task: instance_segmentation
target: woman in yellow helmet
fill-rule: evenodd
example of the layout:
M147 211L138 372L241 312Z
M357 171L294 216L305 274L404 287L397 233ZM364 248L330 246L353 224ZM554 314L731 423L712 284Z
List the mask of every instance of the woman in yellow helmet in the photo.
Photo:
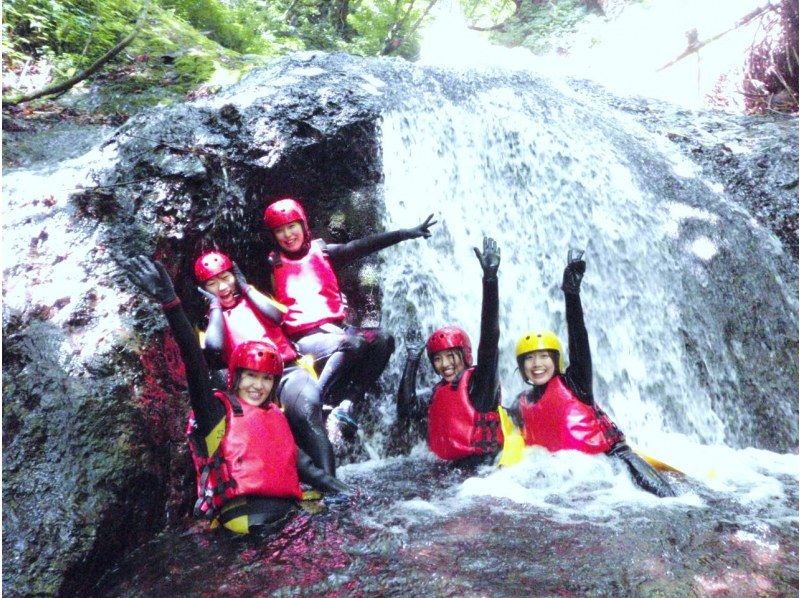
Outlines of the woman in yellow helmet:
M591 356L580 297L580 286L586 266L581 250L570 250L561 288L565 295L570 365L566 368L564 352L559 338L552 331L531 331L524 334L517 343L516 352L518 367L524 381L533 387L518 396L511 410L515 420L522 423L525 444L542 446L551 451L570 449L592 454L604 453L622 459L627 466L635 482L642 488L661 497L675 496L674 491L663 477L629 448L622 432L596 404L593 396Z

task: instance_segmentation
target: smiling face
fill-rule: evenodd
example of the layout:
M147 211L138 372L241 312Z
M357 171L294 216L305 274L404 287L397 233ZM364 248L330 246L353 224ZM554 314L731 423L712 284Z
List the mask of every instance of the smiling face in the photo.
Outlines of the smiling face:
M554 376L556 369L552 351L547 350L537 350L526 355L523 362L523 369L525 377L535 386L545 385Z
M465 370L465 365L460 351L456 349L447 349L433 353L432 362L434 369L438 375L442 376L445 382L452 382L456 376Z
M263 404L269 397L273 387L275 378L270 374L249 369L242 369L240 373L237 389L237 394L238 398L250 405L259 406Z
M218 297L223 308L228 308L233 307L236 303L235 293L238 291L235 277L232 271L228 270L210 278L203 283L206 290Z
M276 240L281 249L288 253L295 253L301 250L305 239L302 223L299 221L294 221L273 229Z

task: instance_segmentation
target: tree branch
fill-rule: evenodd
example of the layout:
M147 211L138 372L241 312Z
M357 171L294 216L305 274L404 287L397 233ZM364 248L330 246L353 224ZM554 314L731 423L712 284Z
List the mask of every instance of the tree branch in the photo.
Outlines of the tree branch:
M3 97L2 101L4 105L13 106L36 99L65 92L75 85L91 76L120 53L124 48L128 46L141 31L144 25L146 15L150 0L145 0L135 23L133 31L105 54L80 73L63 82L49 85L37 91L9 98Z
M740 19L731 27L706 40L702 41L695 39L691 40L688 47L677 57L655 71L658 72L665 70L691 54L695 53L705 46L720 38L726 34L740 27L745 25L757 17L770 10L774 10L779 7L770 3L752 11Z

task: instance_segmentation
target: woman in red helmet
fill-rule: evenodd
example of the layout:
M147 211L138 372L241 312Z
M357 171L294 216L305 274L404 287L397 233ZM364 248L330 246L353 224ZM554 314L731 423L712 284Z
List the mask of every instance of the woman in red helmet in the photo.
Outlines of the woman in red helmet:
M500 262L500 252L494 240L486 237L482 254L476 247L475 252L483 271L483 293L480 336L477 364L473 364L472 349L469 337L463 330L455 326L446 326L435 331L424 346L435 371L443 378L434 386L429 405L416 396L416 374L422 351L421 347L408 346L409 353L401 381L397 401L398 421L407 427L411 422L427 419L427 438L429 448L439 457L448 461L471 462L484 462L494 457L502 447L503 441L498 412L500 397L497 373L499 333L499 303L497 273Z
M205 333L205 345L207 349L221 351L225 362L229 362L231 354L240 343L251 340L267 339L277 346L285 367L284 374L277 386L277 393L298 444L312 459L315 465L331 475L335 475L335 453L325 429L319 385L299 363L299 355L294 345L285 336L280 326L285 309L249 284L236 264L224 253L212 251L201 255L195 262L195 277L200 286L197 290L209 300L208 323Z
M125 264L128 275L138 287L161 303L185 364L192 413L189 429L189 441L196 467L198 498L194 515L218 520L225 528L238 533L279 530L292 516L302 495L300 480L322 491L335 494L348 491L343 483L314 466L310 458L296 446L286 418L272 402L283 373L283 363L278 349L268 341L243 342L231 354L228 367L228 387L225 392L211 389L209 372L193 330L175 293L170 277L162 265L139 255Z
M327 244L319 239L312 239L305 210L297 200L287 198L275 202L265 208L264 221L276 241L277 249L269 255L275 298L288 308L282 325L289 338L295 342L303 353L310 353L324 363L319 379L323 402L335 405L346 399L358 401L369 386L379 378L394 349L394 338L380 329L342 328L347 312L346 303L341 293L335 270L356 260L403 241L431 235L429 228L436 223L431 215L417 227L376 234L344 244Z
M646 462L632 451L625 441L625 436L595 402L592 387L592 361L580 297L580 286L586 266L582 250L570 250L561 285L565 296L566 314L569 345L569 367L565 366L565 358L559 338L552 331L532 331L525 334L518 341L516 351L519 370L525 383L531 385L531 389L520 394L509 411L515 421L522 427L525 444L542 446L551 451L570 449L592 454L604 453L621 459L626 465L633 479L641 488L661 497L676 496L668 482Z

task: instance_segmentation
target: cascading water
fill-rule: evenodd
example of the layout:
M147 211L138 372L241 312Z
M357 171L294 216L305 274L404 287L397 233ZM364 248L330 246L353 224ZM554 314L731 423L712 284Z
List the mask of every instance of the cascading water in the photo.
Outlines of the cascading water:
M541 79L509 75L506 79L495 74L489 79L467 75L455 84L468 91L452 99L435 93L436 82L403 109L385 116L382 125L387 229L411 225L432 210L442 222L430 241L399 245L384 270L384 323L395 332L418 326L425 335L447 322L464 326L476 344L480 311L480 270L471 248L480 246L483 234L496 238L503 253L500 274L501 322L501 379L507 401L522 389L513 354L516 339L529 328L551 328L564 338L565 326L561 276L569 247L585 248L588 265L582 295L593 353L596 396L635 441L667 445L663 432L680 432L699 442L749 444L732 423L740 415L736 394L745 402L740 341L732 338L723 308L735 319L736 303L763 293L760 342L770 343L770 335L786 336L769 324L775 318L795 323L796 302L789 284L781 280L775 241L693 173L692 167L675 154L655 152L643 130L617 116L604 116L602 106L586 105ZM739 289L717 288L715 280L735 277ZM698 357L715 362L714 376L698 365ZM773 408L779 413L791 409L779 398Z

